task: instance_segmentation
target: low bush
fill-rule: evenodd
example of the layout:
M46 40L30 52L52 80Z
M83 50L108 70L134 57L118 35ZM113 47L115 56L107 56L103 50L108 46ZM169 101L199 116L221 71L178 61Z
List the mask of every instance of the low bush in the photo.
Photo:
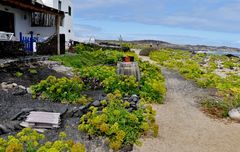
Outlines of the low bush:
M110 102L107 107L102 110L102 113L98 114L98 109L95 107L91 107L91 112L89 112L80 119L79 130L84 131L91 135L95 135L107 137L110 143L110 147L115 150L119 150L123 145L131 145L139 142L138 140L140 136L150 131L154 134L155 138L158 134L158 127L155 123L155 117L156 112L152 110L152 107L148 106L147 108L139 107L138 110L134 111L131 113L126 110L124 105L124 101L110 94Z
M15 73L15 76L18 77L22 77L23 75L23 73L22 73L18 71L18 72Z
M53 142L47 141L49 142L43 142L45 136L42 134L37 133L36 131L29 128L25 128L15 136L8 136L8 139L6 140L2 138L0 138L0 151L3 152L52 152L62 152L66 151L77 152L85 152L85 147L83 144L79 143L73 143L75 142L69 140L65 140L66 136L65 132L64 134L63 132L59 134L59 140L57 140Z
M140 84L141 85L140 92L140 97L146 99L144 100L150 103L162 103L163 101L163 99L166 93L165 81L164 76L163 76L159 67L155 65L153 65L148 62L140 62L139 66L140 66L141 75L141 79Z
M42 80L39 84L32 86L31 87L33 98L36 98L40 94L43 99L47 98L57 102L68 103L78 103L78 100L82 98L81 92L84 88L84 84L82 80L80 78L76 77L69 79L65 77L61 78L57 78L53 76L49 76L46 80Z
M139 55L144 56L149 56L151 52L155 51L158 49L156 48L151 47L147 48L143 48L140 52Z
M139 93L139 83L137 82L135 77L133 76L120 75L120 76L115 75L108 78L103 81L103 86L106 93L112 93L118 90L124 95L140 94Z
M84 51L79 54L70 55L54 56L50 58L50 60L62 62L65 66L77 68L82 68L86 66L104 65L109 64L115 64L119 61L121 61L123 56L124 56L124 52L113 50L95 50L97 51L87 52L89 51Z
M89 89L97 89L102 88L102 82L106 79L112 76L116 76L116 69L114 67L106 66L93 66L91 67L85 67L78 70L80 75L80 76L84 82L88 90Z
M84 52L80 54L71 55L67 55L57 56L50 57L50 60L62 62L65 66L76 68L81 68L85 66L92 66L98 64L99 59L98 59L91 57L90 58L91 54L90 52Z

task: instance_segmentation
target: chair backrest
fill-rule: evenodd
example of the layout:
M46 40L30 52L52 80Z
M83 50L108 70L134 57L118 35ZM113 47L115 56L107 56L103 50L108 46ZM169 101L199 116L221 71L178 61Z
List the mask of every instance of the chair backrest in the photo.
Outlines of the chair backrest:
M7 41L11 41L13 37L14 33L7 32L1 31L0 31L0 40Z

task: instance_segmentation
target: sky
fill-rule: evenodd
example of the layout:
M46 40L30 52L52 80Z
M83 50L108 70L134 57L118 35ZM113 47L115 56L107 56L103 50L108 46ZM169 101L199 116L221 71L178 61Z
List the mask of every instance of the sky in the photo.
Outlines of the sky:
M240 0L72 0L74 8L74 31L77 38L81 40L87 40L91 37L98 39L118 40L121 35L124 40L138 40L147 39L160 40L180 44L201 44L219 46L228 46L240 48Z

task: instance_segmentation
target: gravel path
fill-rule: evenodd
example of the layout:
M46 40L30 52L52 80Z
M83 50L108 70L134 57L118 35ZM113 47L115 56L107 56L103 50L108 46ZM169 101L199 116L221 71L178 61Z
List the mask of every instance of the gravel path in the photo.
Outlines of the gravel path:
M207 90L200 89L191 81L183 79L177 72L165 69L161 69L166 78L167 91L166 100L164 105L153 105L154 109L157 110L157 116L156 118L159 125L159 138L147 138L143 139L143 145L140 147L134 147L134 152L240 152L240 124L236 123L225 123L220 120L215 120L206 116L203 112L199 110L197 102L200 99L197 97L203 97L208 95ZM140 57L144 60L149 60L149 58L145 57Z

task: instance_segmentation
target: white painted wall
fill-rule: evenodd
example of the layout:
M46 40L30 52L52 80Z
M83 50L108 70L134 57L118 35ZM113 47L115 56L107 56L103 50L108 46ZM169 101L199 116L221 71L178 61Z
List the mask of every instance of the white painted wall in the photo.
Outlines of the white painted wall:
M33 31L35 36L36 35L39 34L41 38L42 37L48 37L54 34L55 32L55 27L32 27L31 24L31 13L29 12L23 11L19 9L12 8L7 6L4 6L0 4L0 10L3 11L4 11L15 14L14 15L15 31L15 36L18 41L20 38L19 34L20 34L21 31L24 35L26 35L31 31ZM24 19L24 17L26 14L26 19Z
M66 39L67 43L71 38L71 40L75 40L75 38L73 30L73 12L72 1L70 0L60 0L62 3L61 11L64 11L65 12L65 16L63 22L63 26L60 27L60 32L61 34L65 34ZM42 0L45 5L52 7L56 9L58 9L58 4L59 0ZM68 7L70 6L72 10L71 16L69 16L68 11Z
M55 32L55 27L32 27L31 24L31 13L29 12L23 11L19 9L12 8L8 6L4 6L0 4L0 10L12 13L14 13L15 27L15 36L18 40L19 38L19 33L21 32L26 35L27 34L31 31L33 31L35 36L36 35L39 34L41 38L42 37L48 37L54 34ZM62 2L62 11L66 12L65 15L63 23L63 26L60 27L60 32L61 34L65 34L66 40L66 42L69 42L70 38L71 40L75 40L74 32L73 31L73 9L71 0L61 0ZM58 0L42 0L44 4L50 7L52 7L56 9L58 9ZM69 5L72 9L72 15L70 16L69 17L68 10L68 9ZM26 17L28 18L24 19L24 15L28 16Z
M53 0L42 0L42 1L46 6L53 7Z

